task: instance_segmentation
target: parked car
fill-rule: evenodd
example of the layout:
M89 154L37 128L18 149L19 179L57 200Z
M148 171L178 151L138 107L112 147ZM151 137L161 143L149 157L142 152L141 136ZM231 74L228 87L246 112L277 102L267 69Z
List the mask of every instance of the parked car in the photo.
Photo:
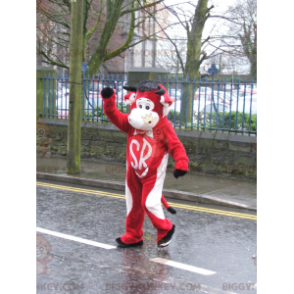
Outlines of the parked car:
M233 90L234 95L235 93L237 96L239 92L239 97L243 96L243 98L245 94L245 97L251 97L251 95L257 95L257 92L253 90L251 92L251 89L246 89L246 91L242 90Z
M243 96L243 99L239 97L238 102L238 109L237 106L237 101L236 97L234 95L225 98L227 99L225 100L224 101L224 96L220 97L219 101L215 100L214 99L214 104L217 105L217 104L221 106L221 110L218 111L223 112L222 104L223 105L225 105L225 112L230 112L230 108L231 110L232 111L237 111L243 113L243 109L244 109L244 113L250 114L250 108L251 110L251 114L257 114L257 99L255 98L245 98L245 100Z
M117 91L116 95L117 97L117 101L120 102L125 103L124 101L124 97L128 92L128 91L122 88L120 89L122 90Z
M237 111L243 113L243 109L245 114L250 114L250 110L251 112L251 114L257 114L257 99L255 98L246 98L244 99L239 99L238 102L238 108L237 105L237 100L232 101L231 107L231 111Z
M103 88L102 84L99 80L99 82L97 81L93 81L95 82L90 82L88 86L88 84L86 84L86 91L89 91L91 93L97 93L101 92L101 91Z
M87 100L86 96L84 99L84 111L93 111L94 109L103 105L103 101L101 97L100 96L100 92L99 94L89 95Z
M228 83L224 86L224 84L219 84L218 89L223 91L226 90L227 91L228 90L235 89L235 85L230 85L232 84Z
M196 100L200 98L201 99L205 100L205 96L206 98L206 99L210 101L212 92L212 89L208 87L201 87L195 90L195 94L194 99Z
M170 111L180 113L182 112L182 101L178 100L176 101L169 107L170 109ZM193 110L197 112L198 112L198 107L201 111L205 105L205 104L203 101L199 100L195 101L194 99ZM186 111L185 109L184 111Z
M235 96L230 97L233 99L229 100L225 100L221 99L219 101L215 100L212 104L216 105L216 107L214 107L215 110L218 104L221 107L217 110L223 113L223 109L225 112L236 111L243 113L243 109L244 109L244 113L250 114L250 108L251 110L251 114L257 114L257 99L255 98L247 98L243 99L239 97L238 102L238 108L237 105L237 100ZM210 104L207 104L206 107L209 107L205 109L208 109L210 106ZM223 108L223 105L225 105L225 108Z
M69 83L68 81L58 80L59 91L60 90L66 91L69 90Z
M218 91L214 91L212 95L212 93L208 94L202 94L195 99L196 100L200 99L203 103L206 102L206 104L209 103L214 100L216 104L218 102L224 103L228 105L230 104L231 97L231 93L229 92Z
M252 83L248 83L247 85L246 83L246 87L245 89L245 84L243 84L239 85L239 90L240 90L244 91L246 88L246 91L250 91L251 93L251 88L256 94L257 92L257 85L256 83L250 84Z
M179 100L183 99L182 98L182 94L181 90L179 90L171 89L170 92L170 97L176 101Z
M250 104L251 99L242 99L238 101L238 108L236 101L229 101L232 103L224 103L221 101L211 101L206 103L201 100L194 101L193 110L193 119L194 123L198 123L198 116L199 118L199 123L203 123L205 113L206 123L210 118L210 114L213 114L217 112L220 113L226 112L225 113L233 112L237 110L239 113L243 113L243 109L245 114L250 114L250 108L251 110L251 114L257 114L257 100L252 98L252 107ZM170 107L170 111L175 112L179 114L183 111L181 106L181 101L176 101ZM173 116L171 120L174 120L174 116ZM244 105L245 102L245 107Z
M55 105L58 119L66 119L68 118L69 104L69 95L66 95L62 96L57 99L56 98Z
M89 111L89 113L95 111L95 108L102 106L103 102L102 97L101 99L100 94L94 93L89 93L86 99L86 96L84 96L84 103L83 112L86 117ZM57 99L56 98L55 105L57 113L57 117L60 119L66 119L68 118L69 106L69 95L66 95Z
M245 105L242 103L238 104L238 109L236 105L232 104L229 106L223 103L211 103L206 105L202 110L198 112L194 112L194 122L198 123L198 120L200 125L204 124L208 127L217 128L222 128L222 127L226 128L230 127L231 128L236 128L241 130L245 130L250 128L250 121L251 123L251 127L256 131L256 120L255 122L256 116L254 119L253 115L257 113L256 102L252 103L252 108L249 103L247 106L245 100ZM233 114L237 109L238 111L238 116ZM247 116L251 113L251 119ZM231 116L229 115L230 111L232 114ZM243 113L247 115L243 117Z
M123 83L121 80L119 83L118 81L116 85L115 86L115 87L118 93L119 92L124 89L123 88L123 87L128 85L128 82L127 81L123 81Z
M230 102L232 98L231 99L231 95L230 92L216 91L215 91L212 97L211 101L213 101L215 103L223 103L227 105L230 105L231 102Z
M203 105L199 112L208 114L218 112L229 112L230 108L229 106L221 102L217 103L214 103L212 102L205 105Z

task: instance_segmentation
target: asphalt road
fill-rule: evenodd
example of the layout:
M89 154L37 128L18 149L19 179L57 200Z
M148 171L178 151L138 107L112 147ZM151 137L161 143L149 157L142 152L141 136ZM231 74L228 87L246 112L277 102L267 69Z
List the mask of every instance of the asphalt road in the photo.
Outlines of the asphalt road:
M167 201L178 211L174 216L165 210L166 215L177 227L171 244L166 249L158 249L156 243L156 232L146 215L144 226L144 245L138 248L120 249L116 247L115 239L124 233L126 211L124 195L117 191L105 190L65 184L41 181L37 183L37 271L36 281L37 293L96 293L244 293L257 293L253 286L256 282L256 267L251 256L256 253L256 215L242 211L212 207L181 201Z

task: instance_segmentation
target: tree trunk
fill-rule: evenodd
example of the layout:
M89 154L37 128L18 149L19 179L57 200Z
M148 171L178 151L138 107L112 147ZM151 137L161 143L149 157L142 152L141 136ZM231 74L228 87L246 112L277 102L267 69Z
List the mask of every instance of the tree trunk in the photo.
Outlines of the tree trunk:
M91 75L96 74L100 66L103 62L107 54L107 51L110 40L115 30L118 21L120 17L121 9L121 7L123 2L124 1L120 0L115 4L114 4L109 1L107 1L108 6L107 7L107 17L105 25L98 44L95 50L95 52L92 56L89 62L89 69L87 73L91 76Z
M251 77L253 77L256 82L257 76L257 28L255 23L254 28L255 33L254 36L254 40L252 46L250 62L251 64L250 71Z
M69 109L68 128L67 158L67 174L76 174L80 172L80 156L81 134L81 127L82 83L82 71L83 49L83 1L79 1L71 2L71 24L70 47L70 67L69 71L70 93Z
M199 0L195 10L192 26L190 31L187 27L187 40L188 38L187 47L187 55L184 73L184 82L187 81L187 78L190 78L190 82L192 82L191 78L195 78L196 83L199 78L199 74L200 66L203 60L201 59L202 33L207 19L208 7L208 0ZM192 106L194 102L193 92L193 88L192 84L184 83L183 88L182 111L182 123L191 123L192 117ZM188 108L186 107L188 103Z
M256 82L257 76L257 61L256 56L254 57L250 60L250 76L253 77L255 82Z

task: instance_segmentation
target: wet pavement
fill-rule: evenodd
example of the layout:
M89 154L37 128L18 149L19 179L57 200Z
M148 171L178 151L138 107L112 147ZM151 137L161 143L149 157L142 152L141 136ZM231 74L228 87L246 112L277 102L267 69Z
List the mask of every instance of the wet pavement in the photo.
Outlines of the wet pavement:
M37 183L37 227L60 233L66 234L66 237L59 237L45 233L38 234L37 238L39 263L36 284L38 293L135 293L256 293L251 286L256 283L256 267L252 260L252 255L256 253L256 223L254 214L245 214L241 211L211 207L203 205L196 205L190 202L176 201L177 215L172 215L165 211L166 216L176 225L176 231L171 243L166 249L158 249L156 245L156 232L146 215L144 226L144 245L138 248L120 249L116 248L108 249L71 240L71 238L78 237L104 244L116 246L115 239L124 233L124 222L126 214L124 195L120 192L59 183L41 181ZM165 264L155 262L154 258L161 258Z
M218 198L224 200L231 201L249 206L255 210L257 206L257 188L256 181L243 179L220 176L206 175L195 173L189 173L177 180L173 176L173 170L169 169L167 172L164 189L178 190L202 195L206 195ZM76 176L83 178L98 180L116 181L124 183L125 181L125 165L111 162L106 162L91 160L87 161L85 160L81 162L81 174ZM52 157L50 158L39 158L37 161L37 172L58 174L62 175L66 175L66 158L56 157Z

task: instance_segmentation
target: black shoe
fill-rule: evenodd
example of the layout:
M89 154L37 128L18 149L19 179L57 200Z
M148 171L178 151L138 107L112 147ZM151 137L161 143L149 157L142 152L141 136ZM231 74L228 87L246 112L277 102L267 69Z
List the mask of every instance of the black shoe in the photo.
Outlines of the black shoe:
M140 241L136 243L128 244L124 244L121 240L121 238L117 238L116 241L118 243L118 247L125 248L129 247L142 246L143 244L143 240Z
M164 237L157 243L159 247L164 247L168 246L171 241L173 235L175 230L175 225L173 225L172 229L167 233L165 237Z

